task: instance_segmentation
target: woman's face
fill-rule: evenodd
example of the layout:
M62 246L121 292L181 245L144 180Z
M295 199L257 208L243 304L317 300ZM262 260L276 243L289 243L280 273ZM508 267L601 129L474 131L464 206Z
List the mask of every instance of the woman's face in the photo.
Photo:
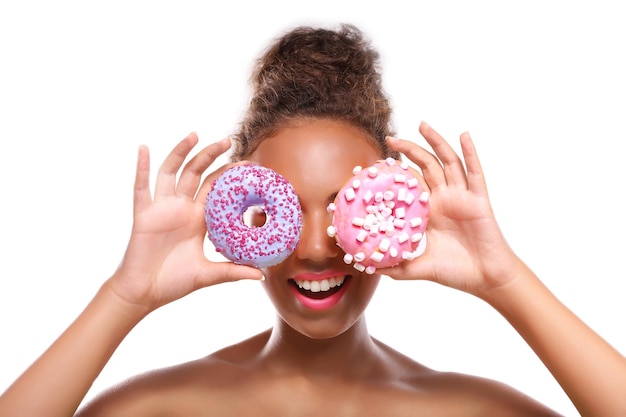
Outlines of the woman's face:
M326 208L337 193L350 178L354 167L371 165L381 158L380 151L363 132L349 125L329 120L306 120L290 127L282 128L273 136L264 140L251 155L249 160L277 171L291 182L300 200L303 214L303 228L300 240L294 252L282 264L262 270L265 276L264 286L279 315L283 321L297 331L311 338L327 338L337 336L351 327L362 315L378 284L380 276L362 274L343 261L343 253L326 231L332 219Z

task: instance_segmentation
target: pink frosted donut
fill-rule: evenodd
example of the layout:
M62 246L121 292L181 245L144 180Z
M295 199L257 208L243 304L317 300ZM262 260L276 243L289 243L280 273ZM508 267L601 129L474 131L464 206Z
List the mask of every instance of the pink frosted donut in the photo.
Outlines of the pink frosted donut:
M249 164L231 167L217 178L207 196L205 208L205 217L208 236L218 252L236 263L262 268L275 265L286 259L294 250L299 240L302 228L302 214L299 200L291 184L282 176L271 169L256 165ZM244 223L244 214L250 208L255 208L263 211L265 215L265 223L259 227L249 226Z
M388 158L364 169L358 166L353 171L354 175L338 193L334 202L327 207L332 214L332 224L328 229L328 235L335 238L338 244L346 254L343 260L348 264L352 264L358 271L372 274L379 268L385 268L394 266L405 260L413 259L422 253L426 244L425 230L429 219L429 193L425 191L417 179L409 170L408 164Z

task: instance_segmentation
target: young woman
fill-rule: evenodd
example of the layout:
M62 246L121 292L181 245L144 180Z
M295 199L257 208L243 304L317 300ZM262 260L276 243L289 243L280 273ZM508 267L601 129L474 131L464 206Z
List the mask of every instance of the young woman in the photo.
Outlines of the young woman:
M253 78L253 97L246 117L234 138L233 163L249 161L274 169L291 181L301 201L304 224L301 239L294 252L281 264L260 270L227 262L213 263L204 257L204 201L212 183L226 167L211 170L212 162L231 147L229 139L215 143L189 157L199 138L192 134L179 143L161 165L153 193L149 188L149 160L147 147L140 147L134 193L134 221L130 241L123 261L82 313L59 338L0 398L0 416L71 416L78 410L79 416L274 416L278 415L389 416L401 415L518 416L557 416L554 411L502 383L467 375L434 371L369 335L363 312L375 292L381 275L362 274L343 262L341 250L325 232L331 220L327 208L356 165L367 166L384 157L405 157L421 169L425 186L432 195L427 251L415 260L376 273L399 279L426 279L473 294L490 304L511 323L553 374L583 416L626 416L626 359L561 304L507 244L493 216L478 156L468 133L461 134L462 158L457 155L445 140L424 122L419 127L431 150L391 137L389 104L381 86L377 55L357 29L346 25L338 29L296 28L278 39L258 61ZM138 322L156 309L203 287L240 279L260 279L278 314L273 328L198 360L134 377L80 407L88 389L120 343ZM296 286L295 281L320 281L333 279L342 285L315 295ZM305 297L333 297L323 308L313 308Z

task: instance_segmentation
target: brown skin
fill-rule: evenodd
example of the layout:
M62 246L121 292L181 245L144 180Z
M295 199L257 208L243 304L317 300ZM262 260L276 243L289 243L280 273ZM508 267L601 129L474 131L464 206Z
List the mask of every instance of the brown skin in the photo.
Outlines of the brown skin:
M262 271L267 278L263 284L278 313L273 329L196 361L140 375L102 394L79 411L78 416L294 416L317 415L357 416L432 415L483 416L553 416L557 414L524 395L500 383L479 378L431 370L370 337L363 314L378 284L377 276L361 276L342 263L340 251L325 233L329 220L325 207L349 176L353 165L374 162L382 153L362 131L340 123L311 119L281 128L253 152L249 159L269 166L286 175L302 198L304 225L302 240L294 253L280 265ZM134 219L130 242L121 264L68 329L0 396L0 416L67 417L74 415L93 382L131 329L151 312L198 289L240 279L262 279L261 270L225 262L210 262L202 253L206 236L204 213L205 196L224 166L201 179L216 159L230 147L228 141L215 142L188 158L198 139L193 133L176 145L159 170L153 195L150 189L148 148L140 147L135 184ZM431 217L427 250L417 259L380 272L396 279L427 279L466 292L482 299L508 320L555 377L582 416L626 416L626 359L563 305L507 245L493 216L480 163L469 134L461 134L462 160L446 141L425 123L419 128L433 152L408 141L388 139L386 143L422 169L424 183L431 193ZM313 310L298 302L289 279L300 274L325 272L335 275L350 275L340 302L324 310Z
M278 171L293 183L303 208L304 228L300 244L289 258L278 266L263 270L266 279L263 284L277 311L277 320L274 328L200 360L139 376L104 394L82 410L79 416L226 416L327 415L358 416L453 415L466 416L548 416L556 414L524 395L502 384L471 376L433 371L372 338L367 331L364 312L378 284L380 276L361 275L342 260L342 253L325 231L330 219L326 207L351 174L354 165L368 166L381 158L380 152L361 131L345 124L327 121L310 121L280 130L264 141L248 159ZM304 272L330 271L351 276L349 289L338 304L324 311L307 309L293 295L289 279Z
M437 372L426 368L372 338L363 349L372 358L365 363L341 356L334 350L341 340L325 343L321 350L332 350L332 362L346 364L358 362L362 364L353 368L350 374L328 373L295 367L277 370L264 358L272 332L267 331L235 346L229 347L202 360L151 373L134 380L117 391L109 394L83 411L80 416L248 416L306 416L310 415L339 416L408 416L431 415L480 416L490 415L505 416L553 416L557 415L531 399L508 387L493 381L458 374Z

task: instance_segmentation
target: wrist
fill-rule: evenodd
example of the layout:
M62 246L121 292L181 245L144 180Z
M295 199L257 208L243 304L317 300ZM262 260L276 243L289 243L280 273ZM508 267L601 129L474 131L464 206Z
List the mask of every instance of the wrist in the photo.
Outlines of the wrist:
M144 304L132 302L113 284L112 279L109 279L102 285L97 294L96 298L102 299L109 310L123 320L126 320L133 326L147 316L153 309Z
M513 262L505 263L509 266L499 273L497 277L493 277L491 280L494 284L480 292L477 296L502 313L504 313L514 305L519 303L526 293L526 289L532 287L541 282L526 264L516 257Z
M530 269L521 259L512 252L506 256L500 258L497 268L489 268L485 274L484 285L477 290L474 295L482 299L491 305L495 307L501 299L516 295L516 286L523 282L533 278L538 279Z

